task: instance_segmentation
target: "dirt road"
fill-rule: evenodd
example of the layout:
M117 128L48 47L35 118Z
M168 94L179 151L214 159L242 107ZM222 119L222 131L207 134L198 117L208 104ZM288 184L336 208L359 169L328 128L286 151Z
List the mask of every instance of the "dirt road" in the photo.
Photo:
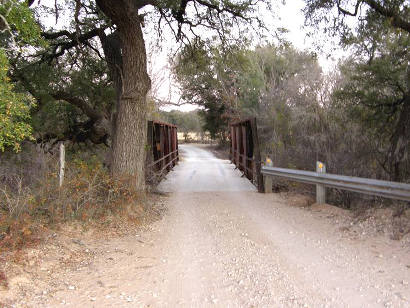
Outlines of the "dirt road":
M161 191L170 193L166 200L167 211L162 220L155 223L146 230L131 236L108 242L89 248L96 256L92 263L79 266L77 270L61 273L65 283L50 294L41 294L28 300L27 304L36 306L109 307L127 306L132 307L410 307L410 250L385 237L354 237L340 229L348 222L342 212L332 208L321 207L303 208L291 206L280 196L275 194L266 195L257 193L254 187L227 161L220 160L201 148L185 144L181 149L183 159L177 167L159 187Z

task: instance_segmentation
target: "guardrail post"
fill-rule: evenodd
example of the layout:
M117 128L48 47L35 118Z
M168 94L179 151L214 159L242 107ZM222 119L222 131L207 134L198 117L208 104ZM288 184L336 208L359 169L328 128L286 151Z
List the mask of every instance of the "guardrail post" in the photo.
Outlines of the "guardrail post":
M326 190L324 185L318 184L316 186L316 203L319 204L325 204L326 202ZM316 164L316 172L319 173L326 173L326 167L324 163L317 161Z
M263 176L264 188L264 192L267 193L272 193L272 180L273 182L272 176L266 175ZM265 165L268 167L272 167L273 165L272 160L268 157L266 157Z
M272 193L272 176L266 175L263 176L264 184L264 192L267 193Z

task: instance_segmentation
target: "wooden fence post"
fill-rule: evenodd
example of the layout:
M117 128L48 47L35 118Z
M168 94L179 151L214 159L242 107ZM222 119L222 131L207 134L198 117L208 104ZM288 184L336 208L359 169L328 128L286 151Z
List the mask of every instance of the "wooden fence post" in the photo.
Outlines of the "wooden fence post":
M326 202L326 189L324 185L318 184L316 186L316 203L319 204L325 204ZM324 163L317 161L316 164L316 172L319 173L326 173L326 167Z
M60 161L59 178L59 186L60 188L63 184L64 179L65 163L65 147L63 143L60 143L60 149L59 147L60 153Z

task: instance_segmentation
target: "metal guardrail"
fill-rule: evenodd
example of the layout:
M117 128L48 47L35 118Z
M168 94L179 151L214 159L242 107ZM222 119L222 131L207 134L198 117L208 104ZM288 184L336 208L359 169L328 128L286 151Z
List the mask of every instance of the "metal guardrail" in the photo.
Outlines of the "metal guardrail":
M311 184L322 185L327 187L334 188L372 195L399 200L410 201L410 184L386 181L364 178L331 174L282 168L270 167L262 167L261 171L264 176L276 176L286 178L297 181Z

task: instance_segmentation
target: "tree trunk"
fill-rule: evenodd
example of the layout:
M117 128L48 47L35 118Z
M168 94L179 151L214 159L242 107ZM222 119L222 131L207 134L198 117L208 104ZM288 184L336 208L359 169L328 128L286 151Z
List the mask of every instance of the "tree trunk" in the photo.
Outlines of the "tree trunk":
M391 144L389 153L390 163L390 168L391 176L393 181L407 181L406 177L408 173L403 165L408 160L409 152L410 128L410 91L406 97L401 108L398 121L396 125L395 130L391 138Z
M122 92L122 67L123 69L122 60L122 45L117 31L106 36L103 30L99 35L100 40L102 45L109 72L110 77L113 82L116 93L116 100L112 109L110 117L111 123L111 148L115 141L116 123L118 108L119 108ZM113 153L111 150L109 153L109 165L111 169L113 159Z
M147 113L147 108L146 97L150 87L150 80L147 71L145 44L141 27L141 19L135 6L135 1L127 0L97 0L97 4L102 10L118 27L118 32L122 45L122 91L117 112L116 121L112 152L113 150L111 169L112 175L117 178L123 178L130 179L134 187L138 190L145 190L145 152L147 121L146 117Z

